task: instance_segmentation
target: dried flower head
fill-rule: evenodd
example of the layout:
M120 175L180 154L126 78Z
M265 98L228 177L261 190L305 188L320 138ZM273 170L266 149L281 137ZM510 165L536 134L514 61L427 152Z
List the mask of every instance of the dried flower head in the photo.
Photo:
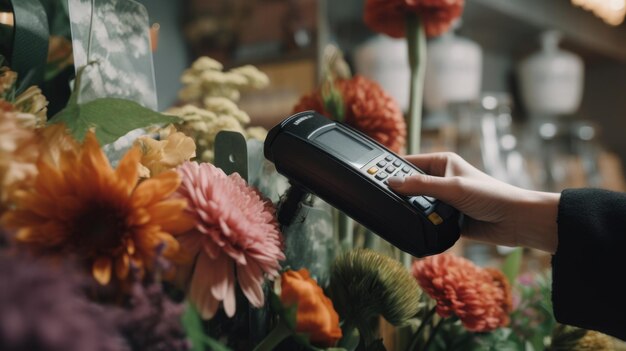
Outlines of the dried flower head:
M419 16L424 25L427 37L432 37L439 36L448 30L454 20L459 17L462 13L464 5L464 0L367 0L365 5L364 18L365 23L373 30L397 38L401 38L406 36L406 27L407 17L412 14Z
M368 334L371 320L381 315L391 324L400 325L416 315L419 309L421 290L411 275L399 262L388 257L366 249L358 249L347 253L337 258L331 269L330 284L329 289L335 306L341 317L346 323L358 326L362 334Z
M0 68L0 98L7 100L12 100L12 94L14 94L14 87L17 80L17 72L11 71L9 67L4 66Z
M252 127L246 128L246 134L248 138L249 139L253 139L261 141L263 141L266 139L268 132L266 128L255 126L257 127Z
M27 350L50 351L82 351L86 350L101 351L131 351L117 332L107 311L100 306L90 303L80 292L79 281L73 274L28 260L0 255L0 280L3 284L0 293L0 349L4 351L22 351Z
M47 110L48 102L46 98L39 87L35 86L31 86L18 96L17 97L14 102L15 108L19 111L32 115L36 117L35 123L35 127L40 128L45 126L47 119Z
M344 109L344 118L343 122L361 131L395 152L401 152L406 142L406 124L400 108L395 100L387 94L383 90L377 83L361 76L356 76L351 79L335 81L335 86L342 96ZM325 109L321 92L317 91L311 94L303 96L293 110L297 112L308 110L314 110L330 117L337 118Z
M476 332L484 332L508 325L512 305L510 287L504 276L493 271L480 268L467 259L447 254L434 255L414 262L412 272L420 286L437 302L437 312L441 317L457 316L468 330Z
M2 190L0 194L0 214L12 203L15 192L20 189L27 186L34 180L37 170L35 163L39 154L38 143L38 137L30 125L33 120L32 115L27 115L22 113L12 112L0 109L0 158L0 186ZM7 106L7 109L11 110L12 106Z
M141 157L140 176L145 178L158 175L164 172L175 168L194 157L196 148L194 141L181 132L177 132L173 125L170 125L159 131L159 140L156 140L149 136L144 136L137 139L134 144L141 150L142 155Z
M236 111L238 111L244 114L247 119L247 114L236 107L233 103L226 99L220 98L212 98L209 106L215 110L202 109L192 105L186 105L180 108L172 108L167 112L181 118L183 121L179 128L184 134L189 136L195 140L197 148L196 152L202 162L213 162L214 154L214 144L216 135L222 130L234 131L246 135L241 122L243 116ZM233 105L237 110L232 110Z
M17 196L16 208L6 212L1 223L16 233L15 239L38 253L54 255L76 255L87 265L95 279L102 285L108 284L113 275L122 281L128 277L131 263L140 270L150 269L158 246L165 245L164 256L171 260L178 253L178 243L172 235L190 228L179 219L186 205L186 201L179 199L167 199L178 187L180 179L175 171L165 172L138 185L138 170L140 151L135 148L131 149L120 162L116 170L112 169L93 133L89 132L82 146L76 150L59 150L58 162L53 162L53 157L42 157L38 162L38 173L31 189L21 191Z
M228 176L220 169L206 163L185 162L178 170L183 180L177 192L177 196L188 200L187 215L195 221L195 228L187 233L179 237L180 243L190 257L197 257L189 286L189 297L204 318L212 318L222 302L227 315L232 317L235 312L235 281L237 281L245 296L254 307L261 307L264 302L263 284L266 277L273 278L278 277L279 261L285 258L282 248L282 240L275 217L274 208L270 202L262 198L259 192L252 188L236 173Z
M214 113L217 117L218 120L224 117L232 117L242 124L246 124L250 123L250 118L246 112L242 110L232 101L223 97L208 97L204 99L204 103L205 109Z
M554 329L552 337L552 342L549 348L546 349L549 351L593 351L598 350L607 351L615 349L612 339L607 335L594 331L587 330L565 325L559 324Z
M342 331L339 325L339 317L333 306L332 302L324 293L320 286L310 276L308 270L304 269L297 270L299 271L288 270L281 275L281 293L280 298L282 303L286 306L297 305L296 324L296 332L307 334L311 343L323 347L333 347L342 336Z
M255 67L249 65L233 69L224 73L222 64L208 57L201 57L194 62L191 67L182 74L181 81L184 86L179 94L179 98L186 103L198 103L208 97L222 97L234 101L238 101L240 97L240 90L245 89L252 88L256 89L263 88L269 84L269 78Z

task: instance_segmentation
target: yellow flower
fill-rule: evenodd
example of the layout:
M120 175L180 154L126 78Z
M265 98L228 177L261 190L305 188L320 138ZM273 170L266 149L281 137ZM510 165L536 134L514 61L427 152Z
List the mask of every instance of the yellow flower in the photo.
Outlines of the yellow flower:
M140 171L140 176L144 178L152 177L160 174L168 170L171 170L194 157L196 148L193 139L178 131L172 124L160 131L160 139L156 140L148 136L138 138L134 143L142 151Z
M138 167L141 154L138 148L131 149L120 162L116 170L112 169L93 133L89 132L82 146L76 150L68 149L59 151L58 162L53 162L53 157L41 157L37 164L39 172L31 188L20 192L16 202L16 207L2 215L1 223L8 229L14 231L16 240L37 253L55 255L73 255L82 260L97 281L103 285L108 284L113 275L122 281L128 277L131 264L141 272L152 267L158 251L167 259L175 259L180 245L173 236L188 230L192 224L182 215L187 202L182 199L168 199L181 182L175 171L164 173L138 184Z

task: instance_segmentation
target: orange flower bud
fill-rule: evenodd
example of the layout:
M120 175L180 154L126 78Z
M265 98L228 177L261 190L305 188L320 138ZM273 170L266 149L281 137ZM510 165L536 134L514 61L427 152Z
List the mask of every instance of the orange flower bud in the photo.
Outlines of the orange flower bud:
M286 306L297 304L296 332L308 334L310 338L310 342L318 346L329 347L334 345L342 336L342 332L339 326L339 317L333 306L332 302L324 293L314 280L310 276L308 270L304 269L296 271L290 270L283 273L281 281L281 302Z

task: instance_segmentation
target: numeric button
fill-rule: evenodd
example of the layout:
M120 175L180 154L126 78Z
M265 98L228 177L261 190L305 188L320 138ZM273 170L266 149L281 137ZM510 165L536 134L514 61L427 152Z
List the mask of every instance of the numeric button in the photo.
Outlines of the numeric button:
M382 171L377 174L376 174L375 178L379 180L383 180L387 178L388 176L388 174L384 172L383 173Z
M411 203L415 206L423 210L426 210L430 208L431 206L430 202L427 201L427 200L420 196L416 196L416 197L411 198Z

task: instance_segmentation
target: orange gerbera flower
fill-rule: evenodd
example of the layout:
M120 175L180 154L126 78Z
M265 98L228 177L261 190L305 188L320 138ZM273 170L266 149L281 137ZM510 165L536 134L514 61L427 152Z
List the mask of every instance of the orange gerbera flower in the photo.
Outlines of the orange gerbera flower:
M58 157L41 157L37 163L38 174L31 189L18 193L16 202L18 206L2 216L2 223L9 229L15 231L15 239L38 253L49 254L74 255L83 261L91 270L94 278L102 285L108 284L113 274L122 281L128 277L131 263L141 272L153 265L159 246L163 257L171 259L177 254L179 246L173 235L189 229L187 220L180 219L187 202L183 199L167 199L180 185L179 177L175 171L165 172L138 185L138 173L141 154L137 148L131 149L120 162L118 168L113 170L98 143L94 134L89 132L82 147L64 149L59 151Z

